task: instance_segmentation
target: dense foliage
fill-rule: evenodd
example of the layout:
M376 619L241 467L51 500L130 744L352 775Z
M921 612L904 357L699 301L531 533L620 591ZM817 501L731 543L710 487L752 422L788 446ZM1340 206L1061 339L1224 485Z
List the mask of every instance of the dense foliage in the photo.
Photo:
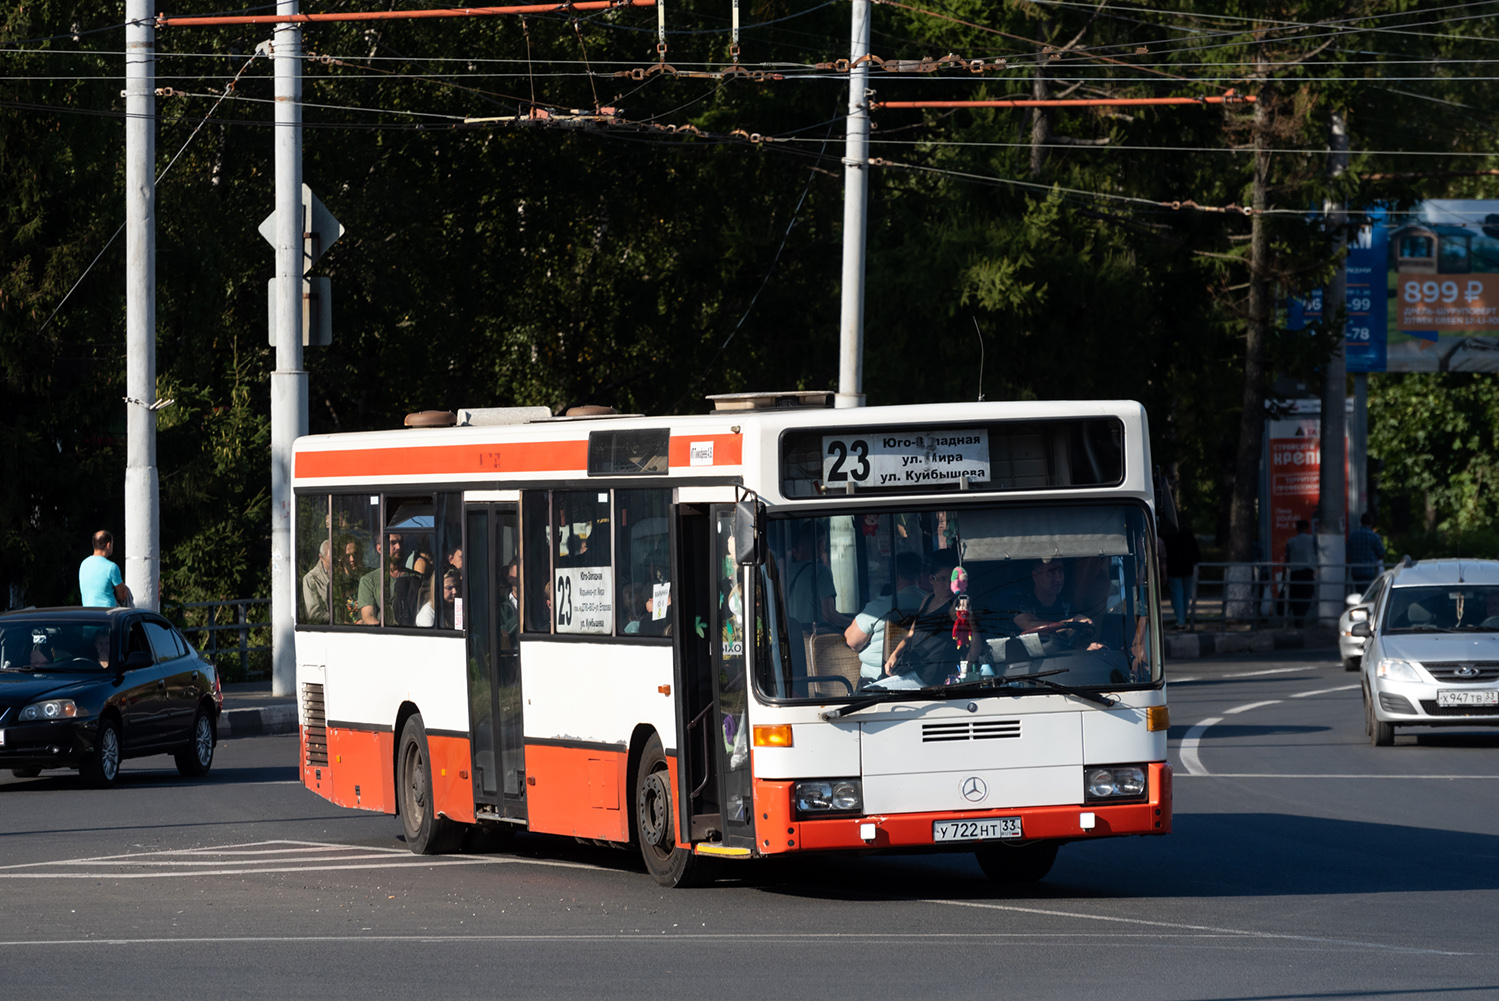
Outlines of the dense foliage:
M1488 168L1487 159L1415 155L1487 151L1495 122L1464 60L1487 56L1498 5L1377 0L1169 1L1149 7L1012 0L931 0L876 5L873 51L885 61L954 55L1006 67L872 74L877 100L1257 95L1260 105L890 110L877 113L870 204L865 386L870 403L1036 398L1138 398L1150 409L1156 458L1175 472L1198 529L1227 537L1242 409L1279 374L1313 381L1330 343L1325 332L1288 334L1254 304L1257 290L1282 295L1318 284L1330 269L1329 236L1303 211L1333 194L1352 204L1488 194L1491 177L1429 176ZM667 54L657 54L654 11L312 25L307 28L305 178L348 230L316 270L334 281L334 343L307 351L313 432L391 427L416 408L601 403L644 413L694 411L712 391L833 387L836 380L846 73L814 66L847 55L849 4L786 0L745 3L741 63L778 78L712 77L729 63L728 2L670 5ZM0 571L13 603L69 601L90 531L123 524L124 391L123 209L120 5L33 0L0 13L0 462ZM269 28L163 29L157 82L181 94L158 99L158 226L158 395L178 401L159 417L164 595L181 600L265 594L268 577L268 348L265 298L273 257L255 229L272 207L271 63L254 54ZM1481 530L1499 517L1489 484L1499 468L1490 377L1373 379L1374 451L1386 459L1383 487L1428 526ZM1351 174L1333 186L1324 179L1327 120L1332 109L1346 110L1356 151ZM307 0L307 13L362 9L350 0ZM211 13L197 0L171 13ZM1257 196L1272 212L1245 216Z

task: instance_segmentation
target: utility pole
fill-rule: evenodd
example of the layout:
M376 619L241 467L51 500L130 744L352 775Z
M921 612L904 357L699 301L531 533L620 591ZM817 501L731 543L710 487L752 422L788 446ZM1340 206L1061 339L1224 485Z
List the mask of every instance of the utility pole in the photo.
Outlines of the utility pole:
M275 695L294 694L296 673L294 625L296 575L293 563L291 529L292 510L291 477L292 444L297 437L308 433L308 383L302 356L302 291L304 226L302 200L301 25L292 22L277 23L273 39L275 118L275 219L273 223L277 293L269 322L275 337L276 367L271 376L271 521L271 570L272 690ZM297 16L298 0L279 0L277 15Z
M1325 622L1336 621L1342 611L1346 577L1347 482L1345 465L1346 405L1346 271L1344 263L1347 254L1346 215L1341 200L1330 198L1324 202L1324 216L1336 265L1324 293L1323 317L1338 319L1335 344L1327 360L1322 394L1317 543L1320 580L1318 618ZM1346 172L1348 164L1348 137L1345 113L1340 110L1331 113L1327 173L1334 183Z
M149 0L126 0L126 176L125 180L126 252L127 459L125 477L125 581L137 607L159 610L159 490L156 464L155 365L155 261L154 172L155 151L154 62L154 17Z
M845 207L843 233L843 264L841 298L839 386L834 405L839 408L862 407L865 401L862 384L864 325L864 297L870 117L868 82L871 29L871 0L852 0L851 47L845 156Z

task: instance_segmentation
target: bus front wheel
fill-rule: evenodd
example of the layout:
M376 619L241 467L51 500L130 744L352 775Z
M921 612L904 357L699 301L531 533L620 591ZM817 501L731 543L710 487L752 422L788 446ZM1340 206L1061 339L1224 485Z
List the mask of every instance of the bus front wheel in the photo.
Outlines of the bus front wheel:
M436 814L434 810L430 758L425 730L420 713L409 718L402 731L399 755L399 804L406 844L415 854L444 854L454 851L461 842L464 834L463 826Z
M635 786L635 833L646 868L659 884L669 887L686 887L705 884L712 881L711 861L676 846L675 821L670 775L659 736L653 735L645 745L638 763Z
M994 845L981 848L976 851L976 858L984 873L996 882L1011 884L1033 882L1043 879L1052 868L1059 848L1057 842L1028 842L1022 845Z

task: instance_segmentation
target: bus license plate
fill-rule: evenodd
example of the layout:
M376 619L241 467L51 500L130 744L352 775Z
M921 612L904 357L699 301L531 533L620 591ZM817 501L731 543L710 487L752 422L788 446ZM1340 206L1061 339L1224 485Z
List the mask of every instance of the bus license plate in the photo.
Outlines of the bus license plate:
M1499 705L1499 690L1467 691L1448 691L1444 690L1438 692L1438 706L1492 706Z
M950 820L933 822L933 838L935 842L978 841L1023 837L1021 817L1001 817L977 821L966 821Z

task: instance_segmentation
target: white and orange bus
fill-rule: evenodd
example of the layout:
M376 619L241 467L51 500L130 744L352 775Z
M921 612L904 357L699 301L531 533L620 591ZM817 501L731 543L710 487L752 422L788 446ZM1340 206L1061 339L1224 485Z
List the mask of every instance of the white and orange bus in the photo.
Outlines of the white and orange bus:
M466 832L527 830L638 846L649 872L665 886L705 881L729 861L804 852L969 851L995 880L1041 879L1064 842L1170 832L1172 801L1155 561L1155 517L1146 415L1136 402L987 403L830 410L827 393L719 396L715 413L690 416L549 415L545 409L464 411L400 430L304 437L295 444L296 633L303 783L336 804L400 815L408 847L423 854L457 850Z

